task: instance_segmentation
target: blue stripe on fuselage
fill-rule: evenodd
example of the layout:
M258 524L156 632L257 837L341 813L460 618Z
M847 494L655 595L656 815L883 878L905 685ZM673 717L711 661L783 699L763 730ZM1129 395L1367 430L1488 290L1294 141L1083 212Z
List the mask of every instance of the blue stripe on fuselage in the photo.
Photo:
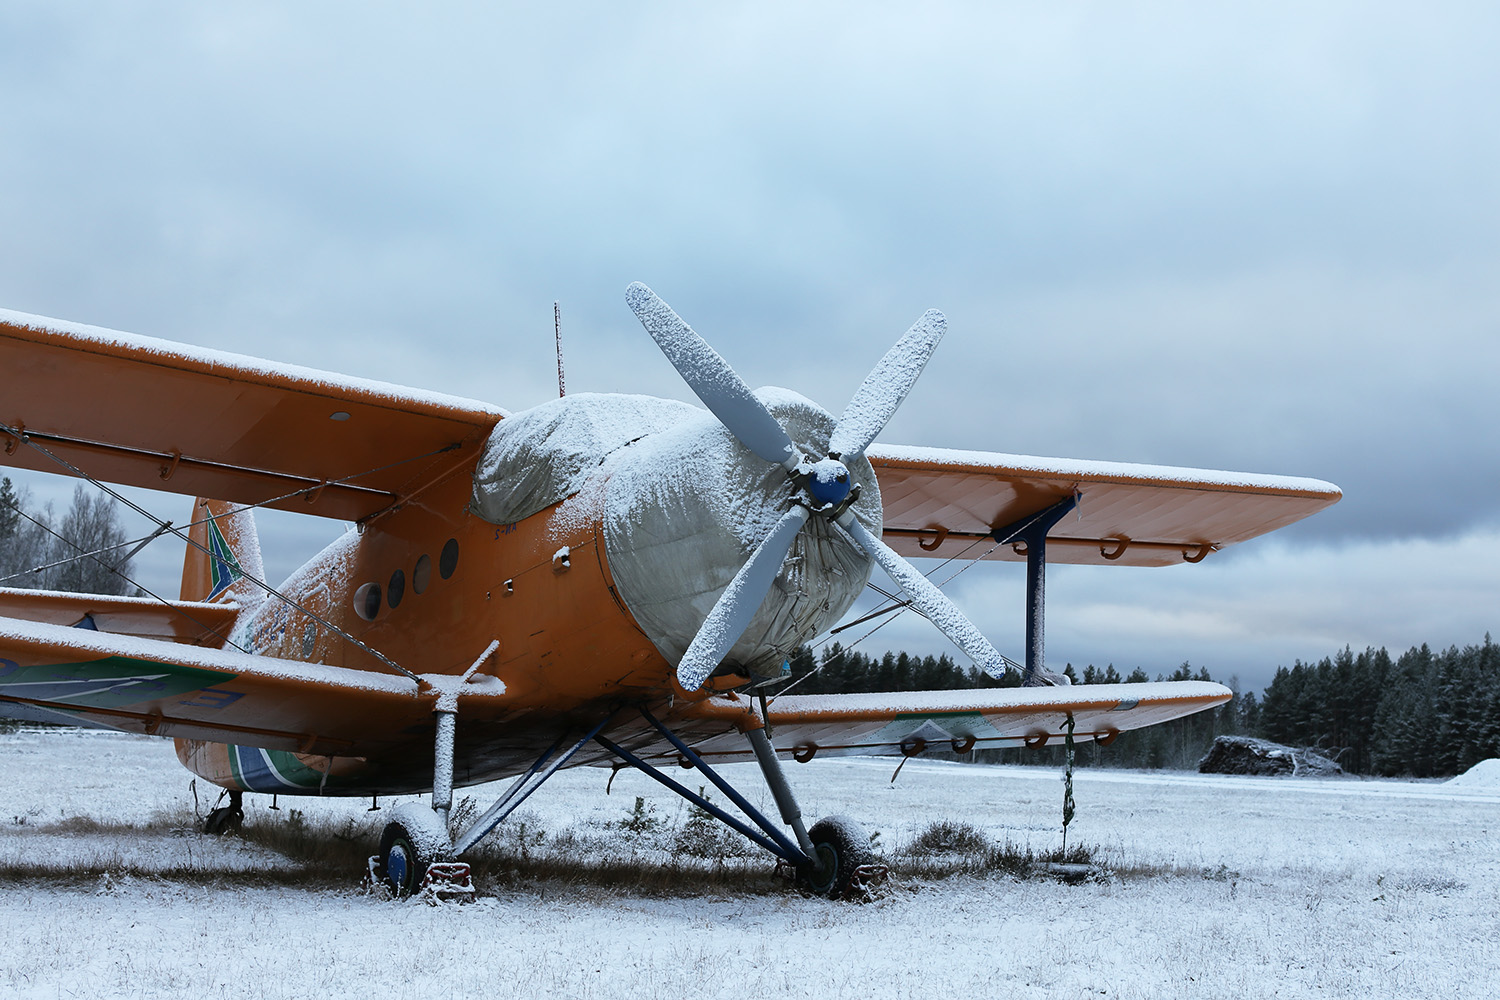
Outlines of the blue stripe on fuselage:
M279 792L287 789L300 787L281 777L271 765L267 753L263 749L231 745L228 750L234 759L240 781L249 791L266 792Z

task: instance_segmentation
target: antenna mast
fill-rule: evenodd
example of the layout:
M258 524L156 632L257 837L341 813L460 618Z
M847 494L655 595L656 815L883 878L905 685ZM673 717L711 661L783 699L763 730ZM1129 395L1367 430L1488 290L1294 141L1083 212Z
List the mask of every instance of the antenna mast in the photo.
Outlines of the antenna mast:
M560 398L566 395L565 387L564 366L561 342L560 317L560 302L554 301L554 323L559 394Z

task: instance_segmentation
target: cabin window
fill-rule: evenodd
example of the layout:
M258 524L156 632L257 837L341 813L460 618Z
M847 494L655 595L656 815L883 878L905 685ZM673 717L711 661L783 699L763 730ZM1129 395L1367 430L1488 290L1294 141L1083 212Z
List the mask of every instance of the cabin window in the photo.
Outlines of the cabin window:
M404 596L406 582L404 571L398 568L392 574L388 584L386 598L388 606L393 609L399 606Z
M425 591L430 581L432 566L430 556L424 554L418 558L415 565L412 580L413 591L419 595Z
M355 612L363 619L367 621L373 621L379 613L381 605L381 589L378 583L370 582L359 587L355 592L353 604Z
M440 554L439 567L440 576L445 580L451 577L456 568L459 554L459 547L456 539L450 538L444 546Z

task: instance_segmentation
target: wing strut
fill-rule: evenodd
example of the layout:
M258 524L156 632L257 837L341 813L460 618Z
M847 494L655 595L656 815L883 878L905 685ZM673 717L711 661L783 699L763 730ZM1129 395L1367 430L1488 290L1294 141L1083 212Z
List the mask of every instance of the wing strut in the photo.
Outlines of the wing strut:
M1046 537L1051 528L1077 506L1080 495L1075 493L1038 512L1007 526L995 529L991 536L1001 544L1012 544L1019 552L1024 551L1027 561L1026 663L1022 679L1023 687L1067 682L1045 668L1045 565Z

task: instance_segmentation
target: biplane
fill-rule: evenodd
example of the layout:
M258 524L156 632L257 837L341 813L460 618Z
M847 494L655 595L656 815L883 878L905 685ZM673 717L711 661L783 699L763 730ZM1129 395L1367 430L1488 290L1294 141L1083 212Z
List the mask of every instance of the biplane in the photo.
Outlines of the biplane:
M464 889L463 855L561 767L636 767L729 824L782 861L809 890L838 897L867 869L869 844L848 820L805 824L782 762L845 754L905 754L1041 744L1065 737L1098 741L1226 702L1228 689L1201 681L1069 686L1044 665L1044 581L1047 562L1151 567L1190 563L1336 503L1340 491L1324 481L874 444L945 332L944 316L929 310L876 365L839 417L789 389L750 389L733 368L652 291L637 282L626 293L631 309L704 406L637 395L569 394L516 414L482 403L18 313L0 311L0 442L7 465L191 496L186 526L157 521L187 541L180 593L171 599L0 590L0 715L171 737L184 766L229 791L208 825L223 830L243 819L243 795L432 795L392 810L373 867L398 894L437 882ZM1020 687L841 696L778 694L792 653L836 624L865 589L877 565L901 588L901 602L926 617L987 673L1020 675ZM908 557L1025 561L1027 646L1024 664L1004 657ZM344 520L353 526L283 583L265 580L253 511L262 507ZM453 788L512 776L506 792L465 829L448 829ZM757 761L782 822L762 814L717 768L740 759ZM698 769L739 811L725 809L672 776L679 767Z

